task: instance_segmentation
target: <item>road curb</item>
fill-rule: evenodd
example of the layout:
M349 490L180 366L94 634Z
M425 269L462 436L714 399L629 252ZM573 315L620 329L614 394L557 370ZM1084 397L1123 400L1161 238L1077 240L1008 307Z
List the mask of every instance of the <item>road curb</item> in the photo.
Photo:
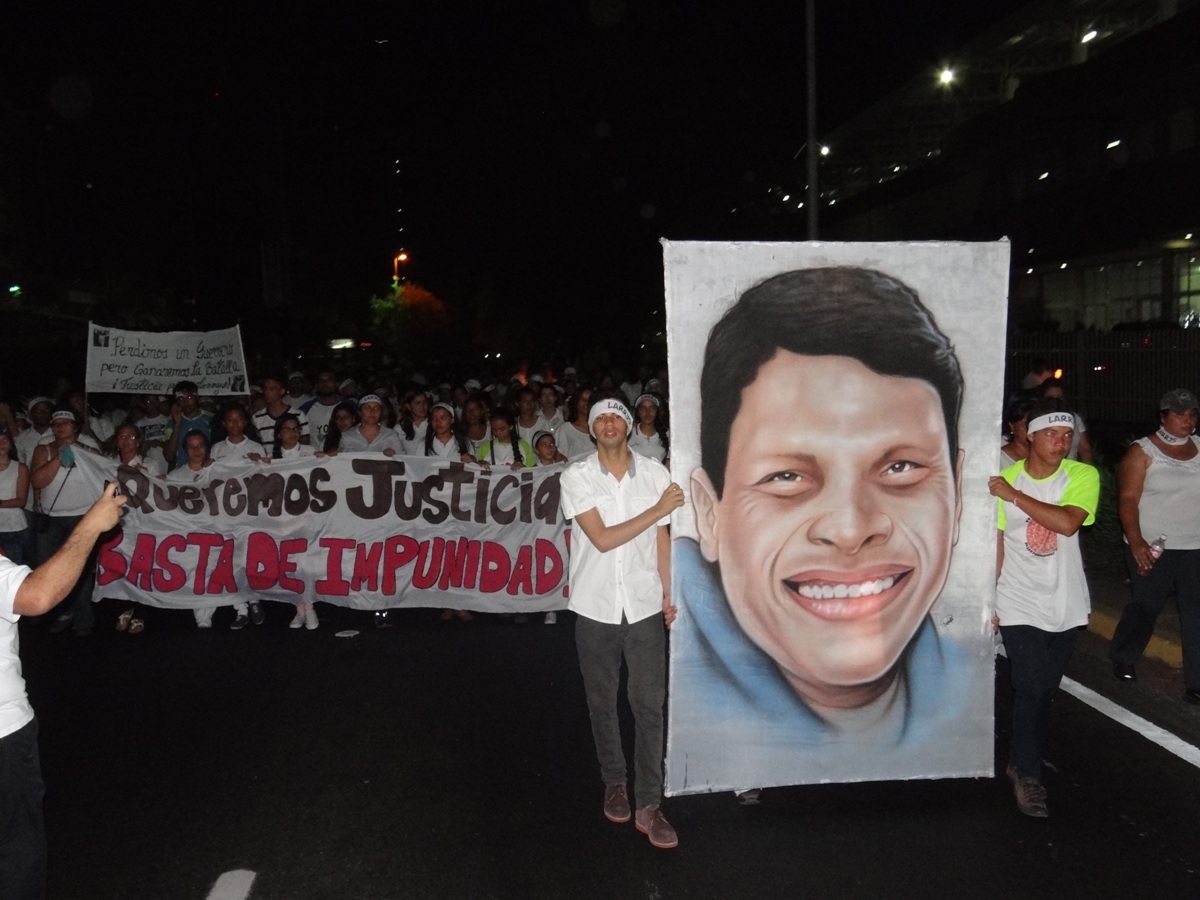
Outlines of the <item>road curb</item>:
M1142 656L1155 658L1175 668L1181 668L1183 663L1181 643L1177 639L1163 637L1155 633L1150 640ZM1093 610L1088 621L1088 630L1108 640L1112 639L1117 624L1118 618L1103 610Z

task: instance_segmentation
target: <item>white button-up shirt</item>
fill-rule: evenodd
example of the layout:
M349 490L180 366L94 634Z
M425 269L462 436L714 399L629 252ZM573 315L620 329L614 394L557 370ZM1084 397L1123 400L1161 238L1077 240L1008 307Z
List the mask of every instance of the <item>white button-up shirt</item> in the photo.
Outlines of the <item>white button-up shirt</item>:
M658 572L657 527L669 525L669 515L628 542L607 552L600 552L578 525L572 528L569 570L570 582L569 609L590 619L609 624L620 624L623 614L627 622L634 623L661 611L664 591ZM569 519L594 508L606 526L613 526L633 518L656 504L671 481L665 466L652 459L631 453L628 470L620 481L601 464L598 454L594 453L568 466L561 476L561 508Z

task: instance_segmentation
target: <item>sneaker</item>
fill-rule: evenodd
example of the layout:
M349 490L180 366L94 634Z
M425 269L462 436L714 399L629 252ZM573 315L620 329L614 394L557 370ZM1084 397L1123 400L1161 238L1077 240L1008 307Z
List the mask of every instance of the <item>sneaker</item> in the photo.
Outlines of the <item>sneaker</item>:
M206 620L202 621L198 621L196 625L198 629L206 630L211 629L212 625L211 620Z
M1007 769L1006 773L1014 785L1014 793L1019 811L1025 815L1038 818L1045 818L1049 816L1046 801L1046 791L1044 786L1034 778L1026 776L1019 776L1016 770L1010 765Z
M304 623L307 630L313 630L317 629L319 625L319 621L313 605L309 604L303 613Z
M265 621L265 613L260 602L256 601L250 601L248 605L250 618L254 625L262 625Z
M678 846L678 838L674 829L669 823L658 806L648 806L637 809L635 824L639 832L647 834L650 842L654 847L662 849L670 849Z
M250 620L245 614L238 614L230 626L231 630L239 630L247 626Z
M289 628L294 629L298 629L304 626L305 622L305 614L303 610L298 607L294 617L289 624Z
M142 633L144 630L145 625L144 620L134 617L129 621L128 630L128 634L132 635Z
M556 624L557 620L557 615L555 611L550 611L545 614L544 621L544 625L552 625Z
M616 823L627 823L631 817L631 813L626 786L625 784L608 785L605 790L603 810L606 818L610 821Z

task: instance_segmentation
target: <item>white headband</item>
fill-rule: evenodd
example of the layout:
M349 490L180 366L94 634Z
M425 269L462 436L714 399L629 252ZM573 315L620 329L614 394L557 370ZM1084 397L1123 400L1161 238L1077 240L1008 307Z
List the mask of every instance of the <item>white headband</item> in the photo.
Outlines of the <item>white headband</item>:
M384 405L380 397L377 394L369 393L360 398L358 402L360 407L368 403L374 403L378 405L382 408Z
M588 425L589 433L594 434L594 423L598 417L608 414L615 414L621 417L625 422L628 430L632 429L633 423L632 416L626 405L617 400L609 399L594 404L589 413Z
M1038 417L1029 422L1027 432L1031 434L1039 430L1055 426L1062 426L1074 429L1075 425L1074 417L1071 413L1065 412L1053 412Z

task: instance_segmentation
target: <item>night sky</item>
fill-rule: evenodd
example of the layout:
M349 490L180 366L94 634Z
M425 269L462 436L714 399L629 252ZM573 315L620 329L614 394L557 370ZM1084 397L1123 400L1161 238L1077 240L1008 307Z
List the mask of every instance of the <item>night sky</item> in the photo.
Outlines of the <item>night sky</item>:
M462 322L463 341L577 345L593 331L638 333L662 301L660 239L804 239L802 217L786 224L729 212L790 172L805 133L803 3L534 0L522 3L459 3L429 0L310 5L174 1L124 14L95 3L6 4L0 59L3 184L15 209L18 274L97 290L113 304L144 305L155 315L185 313L204 326L242 322L290 333L330 314L317 337L355 326L371 294L387 290L396 249L412 253L406 275L442 297ZM1014 2L845 3L818 3L819 131L827 131L909 78L941 65L947 53L1020 5ZM259 242L287 236L293 309L263 314Z

